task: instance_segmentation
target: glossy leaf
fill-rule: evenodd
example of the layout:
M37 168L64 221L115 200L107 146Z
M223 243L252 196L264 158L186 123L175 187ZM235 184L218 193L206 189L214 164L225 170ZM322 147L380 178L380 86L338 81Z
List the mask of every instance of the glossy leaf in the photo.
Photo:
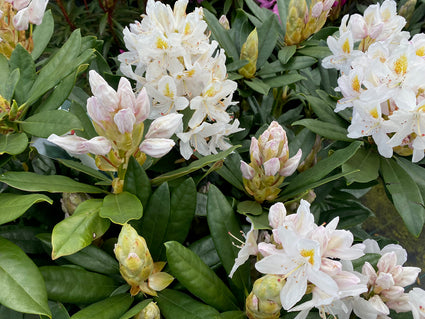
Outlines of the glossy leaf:
M34 47L31 53L32 58L35 60L41 55L48 44L53 34L54 30L54 22L51 10L47 10L44 14L43 19L41 24L35 27L35 29L33 33L33 37Z
M32 86L36 76L36 70L34 62L32 57L28 51L18 44L12 53L9 62L10 70L13 70L17 68L20 70L20 78L17 84L15 91L14 97L19 105L23 104L27 97L29 91Z
M425 219L425 205L420 190L414 181L407 172L392 159L385 159L381 158L381 173L385 183L386 188L390 194L395 207L402 218L409 232L418 237L423 227Z
M8 101L11 102L11 100L14 94L15 90L20 78L20 70L18 69L14 69L14 70L10 72L7 80L3 90L2 97Z
M51 318L51 313L47 303L47 295L43 279L37 267L29 257L17 246L4 238L0 237L0 278L0 303L5 306L19 312L35 314L45 315Z
M261 204L255 201L248 201L239 202L237 206L237 209L238 213L245 214L257 215L261 215L263 212Z
M284 69L287 70L300 70L311 66L317 62L317 59L307 56L294 56L289 60L287 64L284 65Z
M344 120L343 120L334 112L334 108L331 106L330 102L321 98L314 96L310 95L306 95L305 97L313 111L317 115L319 119L325 122L332 123L340 126L344 126ZM334 105L336 104L335 102Z
M152 299L146 299L141 302L140 302L130 309L119 318L120 319L129 319L133 318L141 311L151 302L152 302Z
M39 241L35 236L42 231L40 228L29 226L25 226L17 224L12 225L8 224L9 225L0 226L0 236L10 241L22 249L25 253L30 254L41 254L46 253Z
M94 245L90 245L75 253L71 255L63 256L63 258L74 264L82 267L88 270L104 274L119 274L119 265L116 259L109 254L103 250ZM51 234L43 233L36 236L43 244L46 248L47 251L51 252L52 248L51 239Z
M64 303L75 303L88 304L107 298L117 287L113 279L103 275L72 267L66 266L44 266L39 268L42 275L43 275L49 300L58 301Z
M395 157L395 158L397 162L400 166L402 168L407 172L414 181L418 187L421 192L422 196L422 197L425 201L425 168L404 158L400 157Z
M210 268L214 270L222 265L213 242L212 237L209 235L196 241L191 244L188 248L198 255L205 264Z
M5 154L17 155L21 153L27 148L28 144L28 138L26 134L24 133L11 133L13 134L3 135L3 133L0 137L0 155Z
M24 195L8 193L0 193L0 225L14 220L24 214L33 204L44 201L52 205L53 200L46 196L41 194L34 194Z
M58 302L50 301L48 303L49 307L51 310L52 314L52 318L57 319L70 319L68 312L63 304Z
M220 317L222 319L245 319L247 318L245 312L241 311L230 311L222 313L221 312Z
M186 167L181 168L161 175L151 180L152 185L158 185L166 181L172 180L189 174L208 165L224 159L225 158L236 149L240 147L240 144L235 146L231 147L225 151L221 152L217 154L209 155L202 158L191 163Z
M101 180L105 182L112 183L112 182L113 181L100 171L85 165L81 163L74 160L61 159L57 159L59 162L68 167L84 173L97 179Z
M257 69L262 67L262 66L267 60L270 56L275 48L276 43L278 39L279 32L278 31L279 26L276 18L272 18L268 19L257 29L258 35L258 48Z
M119 294L90 305L81 310L72 316L71 319L117 319L127 311L132 303L133 299L129 294Z
M286 46L281 49L278 53L278 58L281 63L285 65L286 64L287 64L290 59L296 52L296 46L294 45L290 46Z
M52 110L39 113L29 117L21 123L23 130L28 133L35 136L47 138L52 134L62 135L72 130L81 130L83 129L82 125L77 117L73 114L69 112L61 110Z
M140 235L144 237L154 260L158 260L165 238L170 217L170 193L167 183L162 183L151 196L143 218L138 222L132 223Z
M179 282L193 294L209 305L221 311L232 310L238 309L235 298L229 289L213 271L206 265L202 261L199 257L190 250L179 243L171 241L166 243L165 242L168 265L173 275L177 278Z
M315 58L322 59L332 54L332 53L328 47L326 46L310 46L302 48L297 52L303 55L310 56Z
M219 312L212 307L202 303L181 292L175 290L167 289L158 293L158 297L155 298L161 311L161 314L167 319L183 319L190 318L192 319L219 318Z
M104 191L94 186L78 182L66 176L54 175L41 175L30 172L14 172L10 171L0 175L0 181L10 186L21 190L34 192L47 191L45 192L60 193L66 192L73 193L77 192L90 193L102 193Z
M343 141L353 141L353 139L347 137L347 129L336 124L325 122L315 119L303 119L298 121L297 121L292 124L293 126L300 125L306 127L313 132L319 135L329 139Z
M143 215L143 207L139 199L134 195L127 192L123 192L118 194L110 194L106 196L103 200L103 204L100 210L99 215L104 218L109 218L113 223L122 225L126 223L131 220L136 220L140 219Z
M288 74L265 78L263 81L265 84L272 88L283 87L299 81L307 79L305 77L295 73L296 74Z
M0 76L5 79L7 79L9 76L10 71L9 68L9 64L8 60L4 55L0 55ZM7 81L0 81L0 96L1 94L4 98L5 93L5 89L6 87Z
M271 86L266 83L263 81L257 78L254 78L250 80L246 80L243 82L253 90L263 95L267 95L271 87Z
M72 101L69 110L72 114L76 115L80 121L84 129L83 131L79 131L78 130L77 135L85 138L88 139L98 136L98 135L94 128L90 118L89 117L86 111L86 108L74 101ZM76 91L76 87L74 85L74 88L72 92Z
M62 256L70 255L89 245L94 239L103 235L109 227L109 220L101 218L99 215L99 211L102 205L102 201L99 199L91 199L81 203L77 208L72 216L69 217L60 222L53 228L52 237L52 245L53 249L52 254L52 259L56 259Z
M149 198L152 192L150 181L145 171L144 170L134 157L131 157L129 161L124 183L124 190L137 196L140 201L145 208Z
M216 172L227 181L240 190L243 190L244 188L242 180L242 174L240 168L240 162L242 158L236 151L225 158L224 165Z
M207 204L207 219L210 232L219 256L225 269L227 274L229 274L233 266L239 250L233 243L234 239L229 235L231 234L244 242L244 239L241 235L241 229L235 215L235 213L226 198L216 186L210 185ZM241 266L233 275L232 280L238 289L243 294L249 294L249 267L245 266Z
M366 150L363 148L359 148L355 155L345 163L342 166L342 171L345 172L349 171L358 170L358 172L351 174L346 177L348 184L355 182L366 183L377 179L379 175L380 158L378 154L374 151L372 149Z

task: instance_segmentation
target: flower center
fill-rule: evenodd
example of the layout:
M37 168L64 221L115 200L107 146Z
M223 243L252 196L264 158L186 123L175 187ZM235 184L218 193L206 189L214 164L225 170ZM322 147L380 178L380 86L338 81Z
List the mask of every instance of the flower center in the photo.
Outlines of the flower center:
M303 257L307 257L308 258L308 262L312 265L314 265L314 249L307 250L303 249L302 249L300 253Z

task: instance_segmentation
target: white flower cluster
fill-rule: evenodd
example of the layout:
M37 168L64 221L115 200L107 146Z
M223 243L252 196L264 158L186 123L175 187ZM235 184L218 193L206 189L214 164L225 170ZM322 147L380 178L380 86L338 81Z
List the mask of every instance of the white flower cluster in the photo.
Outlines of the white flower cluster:
M329 37L327 41L329 47L333 54L323 60L322 65L327 68L335 68L341 71L336 90L341 92L343 96L335 110L337 112L349 107L353 108L352 122L348 129L348 137L355 138L366 136L371 136L377 145L379 153L385 157L391 157L394 151L402 155L412 155L412 162L420 161L424 157L425 141L425 84L422 78L425 71L425 34L421 33L410 38L410 33L402 30L407 21L396 13L396 2L392 0L386 0L381 4L370 5L365 11L363 15L355 14L351 16L344 16L339 30L339 37Z
M234 91L238 88L236 82L227 79L225 62L226 58L223 50L218 48L218 44L215 40L210 43L206 31L207 25L203 18L202 8L197 8L192 12L186 15L186 7L189 0L177 0L172 11L170 6L157 1L149 0L141 22L136 22L124 30L124 39L128 52L121 53L118 57L121 71L128 77L138 81L138 88L145 87L152 100L150 118L155 119L164 115L181 111L186 116L184 122L188 123L187 131L176 133L180 140L180 151L183 157L187 159L193 154L194 149L202 155L217 153L217 149L226 150L230 145L226 140L227 136L240 130L238 119L232 122L232 118L225 110L231 105L236 103L232 101Z
M362 319L388 318L390 308L400 313L412 311L416 319L425 317L424 298L425 291L415 287L408 295L403 288L414 283L420 270L416 267L402 267L407 258L407 252L399 245L389 245L380 250L378 244L372 240L367 240L363 243L353 245L353 235L350 231L337 229L339 218L335 218L325 226L315 224L314 217L310 212L310 204L302 199L296 214L287 215L285 207L282 203L277 203L270 207L268 219L272 230L272 235L261 233L253 228L246 234L246 242L241 248L230 276L248 259L249 255L261 255L260 260L256 262L255 267L260 273L280 276L286 281L280 292L280 301L283 308L289 311L299 311L296 319L306 318L310 310L315 307L319 309L323 318L326 313L336 316L340 319L349 319L352 312ZM366 253L378 253L382 255L377 264L377 271L367 262L363 265L362 273L354 272L351 261L362 257ZM312 295L311 300L297 305L304 295ZM264 238L258 244L258 238Z

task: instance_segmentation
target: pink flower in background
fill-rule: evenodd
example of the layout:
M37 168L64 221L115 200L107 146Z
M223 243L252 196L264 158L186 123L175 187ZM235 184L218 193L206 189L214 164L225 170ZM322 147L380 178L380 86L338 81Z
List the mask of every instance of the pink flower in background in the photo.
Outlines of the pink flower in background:
M277 0L257 0L257 1L260 5L260 7L268 9L272 11L276 14L279 15L278 12Z

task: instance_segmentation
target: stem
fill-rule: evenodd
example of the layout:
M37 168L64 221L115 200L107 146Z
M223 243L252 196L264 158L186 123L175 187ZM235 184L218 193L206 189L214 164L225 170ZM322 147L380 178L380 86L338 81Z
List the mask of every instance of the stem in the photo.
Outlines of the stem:
M65 18L65 19L69 25L72 31L76 29L76 27L70 19L64 6L61 0L56 0L58 5L62 12Z

